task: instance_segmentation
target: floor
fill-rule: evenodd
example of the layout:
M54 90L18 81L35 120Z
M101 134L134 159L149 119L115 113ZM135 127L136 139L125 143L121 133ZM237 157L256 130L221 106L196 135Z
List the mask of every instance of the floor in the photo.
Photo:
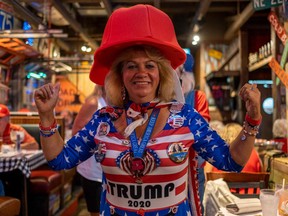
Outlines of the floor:
M76 214L73 216L90 216L90 213L87 211L85 199L82 197L79 199L78 208Z

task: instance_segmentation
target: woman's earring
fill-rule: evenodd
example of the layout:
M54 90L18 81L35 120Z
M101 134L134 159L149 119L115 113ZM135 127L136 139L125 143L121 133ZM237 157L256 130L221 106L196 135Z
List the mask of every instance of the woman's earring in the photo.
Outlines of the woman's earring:
M125 102L126 96L126 90L124 86L122 86L121 93L123 102L124 100Z

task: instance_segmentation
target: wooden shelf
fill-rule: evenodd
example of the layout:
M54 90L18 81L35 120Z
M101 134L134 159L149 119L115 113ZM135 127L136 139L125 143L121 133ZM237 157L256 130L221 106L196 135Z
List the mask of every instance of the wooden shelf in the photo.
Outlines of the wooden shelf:
M234 47L233 49L225 59L224 62L222 62L218 70L219 71L223 71L224 67L238 54L239 50L239 49L238 47Z
M233 76L240 76L240 71L215 71L210 73L205 77L207 81L208 82L213 79L217 78L221 78Z
M256 70L266 65L271 61L272 57L273 56L268 56L270 57L267 57L258 62L254 64L248 68L249 72L255 71Z

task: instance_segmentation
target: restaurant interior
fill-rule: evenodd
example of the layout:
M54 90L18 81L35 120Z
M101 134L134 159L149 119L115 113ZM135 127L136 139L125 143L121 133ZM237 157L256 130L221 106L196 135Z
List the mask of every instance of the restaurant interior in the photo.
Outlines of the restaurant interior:
M49 82L61 84L61 95L55 109L59 133L63 138L67 135L65 117L60 115L62 111L69 110L75 117L88 96L92 93L95 85L88 77L93 61L93 54L101 43L104 28L108 18L116 8L128 7L138 4L150 4L167 13L173 22L178 41L181 47L194 58L195 89L203 91L208 99L211 122L234 123L242 124L245 118L245 107L238 95L239 90L245 83L256 84L261 92L261 107L262 121L254 147L261 160L261 170L256 173L220 173L206 170L206 183L222 178L237 197L259 198L259 189L267 188L274 189L280 184L284 187L288 181L288 161L287 154L288 124L287 63L288 1L282 0L159 0L0 0L0 83L0 103L9 107L11 123L22 126L40 144L39 118L33 97L34 90ZM79 204L83 198L83 192L76 169L56 171L49 168L40 146L38 150L20 152L16 150L11 152L3 147L0 154L0 179L18 178L19 182L19 191L15 194L6 194L0 198L0 215L65 216L85 216ZM214 200L211 205L215 206L216 210L206 214L206 216L216 215L222 208L222 203ZM247 190L244 194L234 188L256 188L253 192ZM274 130L277 120L281 120L281 125ZM282 137L278 137L276 130L282 130ZM209 198L216 199L213 193ZM224 213L219 215L229 215Z

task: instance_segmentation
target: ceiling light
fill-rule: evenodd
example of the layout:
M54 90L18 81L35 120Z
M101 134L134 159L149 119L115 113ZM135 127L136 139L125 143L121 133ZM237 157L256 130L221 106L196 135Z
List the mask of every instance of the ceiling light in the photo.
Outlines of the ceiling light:
M197 45L198 43L198 42L194 40L193 42L192 40L192 45Z
M87 48L84 44L81 48L82 51L85 52L86 52Z
M200 37L198 35L194 35L193 38L193 40L197 42L200 41Z

